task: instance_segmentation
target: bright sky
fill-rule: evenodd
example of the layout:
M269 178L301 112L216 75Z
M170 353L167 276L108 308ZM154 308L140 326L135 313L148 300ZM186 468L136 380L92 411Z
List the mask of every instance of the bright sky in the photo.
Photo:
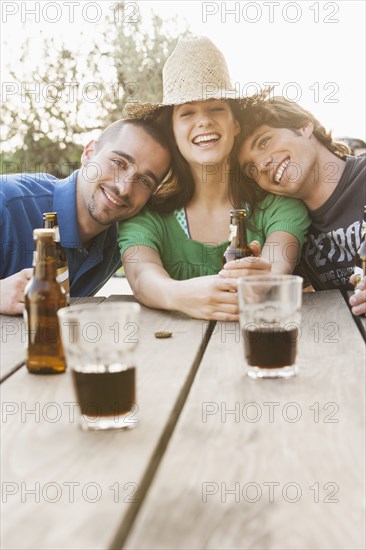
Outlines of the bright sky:
M217 2L213 1L155 1L131 2L127 0L122 24L133 25L135 19L141 17L148 27L152 10L167 21L177 15L179 21L186 20L191 31L195 34L209 36L225 55L233 83L237 83L247 95L267 83L276 83L275 92L299 103L314 113L327 128L333 130L333 136L366 137L365 120L365 50L365 0L309 1L270 0ZM35 61L39 59L39 39L41 32L46 36L57 36L71 46L77 44L82 29L91 39L99 30L103 15L115 2L104 1L92 2L88 0L70 1L1 1L2 50L2 76L3 84L8 81L4 63L18 51L22 38L28 36L32 37L32 56Z

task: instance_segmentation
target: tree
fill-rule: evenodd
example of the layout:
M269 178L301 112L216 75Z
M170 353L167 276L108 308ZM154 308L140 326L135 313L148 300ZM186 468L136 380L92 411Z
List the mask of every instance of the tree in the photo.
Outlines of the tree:
M28 71L32 64L29 42L24 41L20 61L24 73L19 76L19 71L10 71L17 94L11 95L3 110L1 123L6 130L5 140L11 149L0 156L2 172L9 173L20 171L46 171L60 177L66 177L78 166L83 143L90 132L104 128L110 123L122 117L125 103L136 98L143 101L160 101L162 97L162 67L179 39L190 35L187 26L178 35L176 29L178 25L176 20L164 21L157 15L153 15L149 29L139 17L133 25L123 25L124 2L119 2L104 23L103 32L91 46L86 39L82 51L72 51L55 38L43 40L42 63Z

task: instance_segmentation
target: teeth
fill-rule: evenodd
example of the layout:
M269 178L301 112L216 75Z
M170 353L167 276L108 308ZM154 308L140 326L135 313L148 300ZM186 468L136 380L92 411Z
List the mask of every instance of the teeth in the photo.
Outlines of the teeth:
M110 201L115 205L118 206L122 206L122 203L117 202L105 189L103 189L105 194Z
M201 135L194 138L193 143L197 144L202 142L206 142L214 140L217 140L221 137L217 134L210 134L208 135Z
M285 170L289 164L290 163L290 159L288 159L282 163L278 168L275 175L274 179L276 183L280 183L280 181Z

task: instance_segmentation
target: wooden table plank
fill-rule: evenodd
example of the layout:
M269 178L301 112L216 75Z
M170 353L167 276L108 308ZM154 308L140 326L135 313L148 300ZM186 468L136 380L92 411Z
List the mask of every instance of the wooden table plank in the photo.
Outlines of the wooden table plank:
M24 361L26 338L25 325L22 317L18 316L10 316L0 315L0 382L9 376L23 365Z
M2 383L2 453L1 470L3 495L1 506L2 512L1 547L8 549L102 549L119 547L119 541L124 539L169 439L203 353L207 324L178 314L155 311L143 308L138 357L137 394L139 426L131 431L110 431L102 433L84 433L77 425L70 371L60 375L36 376L22 368ZM154 338L155 330L169 330L173 332L172 338L163 340Z
M24 364L25 349L26 343L26 335L25 324L22 316L10 316L0 315L0 383L13 373ZM100 303L104 301L105 297L81 297L79 298L71 298L71 304L94 303Z
M292 549L365 549L365 346L344 300L338 291L305 294L299 358L300 375L290 380L250 380L244 373L242 344L237 323L219 323L210 341L183 411L156 476L128 538L122 548L129 549Z

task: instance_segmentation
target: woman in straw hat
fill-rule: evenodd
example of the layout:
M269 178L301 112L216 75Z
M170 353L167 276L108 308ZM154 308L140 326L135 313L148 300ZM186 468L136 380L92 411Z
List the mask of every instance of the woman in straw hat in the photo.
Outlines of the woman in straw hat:
M238 99L230 81L224 56L208 38L180 41L163 68L163 82L164 98L161 104L130 104L127 108L129 117L148 118L165 127L171 143L173 180L157 189L147 210L120 226L119 243L126 275L137 299L149 307L180 311L197 318L230 321L238 319L238 305L235 291L237 277L268 272L291 273L295 267L299 251L305 240L309 222L306 208L298 201L276 196L268 196L257 206L241 184L241 173L235 160L236 154L235 141L241 129L237 120L242 100ZM256 257L245 258L239 262L229 262L221 270L223 253L228 245L230 209L242 207L248 203L252 205L248 235Z

